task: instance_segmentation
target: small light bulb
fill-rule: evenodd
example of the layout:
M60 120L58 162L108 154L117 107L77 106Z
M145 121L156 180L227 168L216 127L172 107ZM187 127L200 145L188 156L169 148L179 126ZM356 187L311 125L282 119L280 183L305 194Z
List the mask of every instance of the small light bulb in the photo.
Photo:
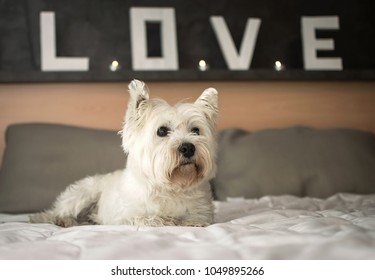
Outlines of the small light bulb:
M120 66L119 62L117 60L113 60L110 65L109 67L111 71L115 71L119 70Z
M205 60L200 60L198 64L198 66L199 70L204 71L206 71L208 68L209 67Z
M274 65L274 69L277 71L279 71L284 70L285 66L279 61L275 61Z

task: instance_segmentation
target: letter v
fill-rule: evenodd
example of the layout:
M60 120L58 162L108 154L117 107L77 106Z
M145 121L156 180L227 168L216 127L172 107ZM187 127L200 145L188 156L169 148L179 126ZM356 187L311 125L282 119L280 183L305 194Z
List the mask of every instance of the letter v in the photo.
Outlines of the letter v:
M261 20L257 18L248 18L239 53L237 51L232 37L223 17L221 16L211 16L210 21L213 28L221 49L228 67L231 70L245 70L249 69L252 59L256 41L258 32L261 22Z

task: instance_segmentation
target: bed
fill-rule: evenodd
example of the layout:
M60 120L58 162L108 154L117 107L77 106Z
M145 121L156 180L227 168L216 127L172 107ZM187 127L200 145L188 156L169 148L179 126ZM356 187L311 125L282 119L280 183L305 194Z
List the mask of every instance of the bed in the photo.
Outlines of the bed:
M0 259L199 259L259 259L263 260L274 259L375 259L375 136L370 132L342 128L320 129L299 126L280 129L268 129L252 132L236 129L220 130L219 140L218 173L212 182L215 208L215 223L205 228L181 227L156 227L87 225L78 227L64 228L48 224L29 224L27 214L39 211L49 206L66 185L85 176L112 171L126 165L117 132L54 124L31 123L9 125L6 134L6 147L0 172Z

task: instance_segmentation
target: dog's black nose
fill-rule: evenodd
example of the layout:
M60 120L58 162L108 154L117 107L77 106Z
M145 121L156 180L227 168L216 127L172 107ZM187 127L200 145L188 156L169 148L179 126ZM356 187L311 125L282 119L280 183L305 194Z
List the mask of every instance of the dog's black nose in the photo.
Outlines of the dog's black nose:
M183 143L179 146L178 150L185 158L189 158L193 156L195 152L195 146L191 143Z

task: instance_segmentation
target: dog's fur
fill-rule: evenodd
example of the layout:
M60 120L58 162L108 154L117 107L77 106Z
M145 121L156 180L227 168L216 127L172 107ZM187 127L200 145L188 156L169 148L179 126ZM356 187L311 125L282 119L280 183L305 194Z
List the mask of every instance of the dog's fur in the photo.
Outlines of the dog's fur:
M117 225L122 224L156 226L169 225L192 226L206 226L213 222L213 205L209 180L213 178L216 170L216 126L218 115L218 95L216 90L212 88L207 88L194 103L179 103L173 106L161 99L149 99L149 91L145 83L134 79L129 85L130 98L122 132L122 146L127 156L127 168L112 173L85 178L69 186L57 199L51 208L43 212L31 215L30 220L36 223L52 223L66 227L82 224L107 224Z

